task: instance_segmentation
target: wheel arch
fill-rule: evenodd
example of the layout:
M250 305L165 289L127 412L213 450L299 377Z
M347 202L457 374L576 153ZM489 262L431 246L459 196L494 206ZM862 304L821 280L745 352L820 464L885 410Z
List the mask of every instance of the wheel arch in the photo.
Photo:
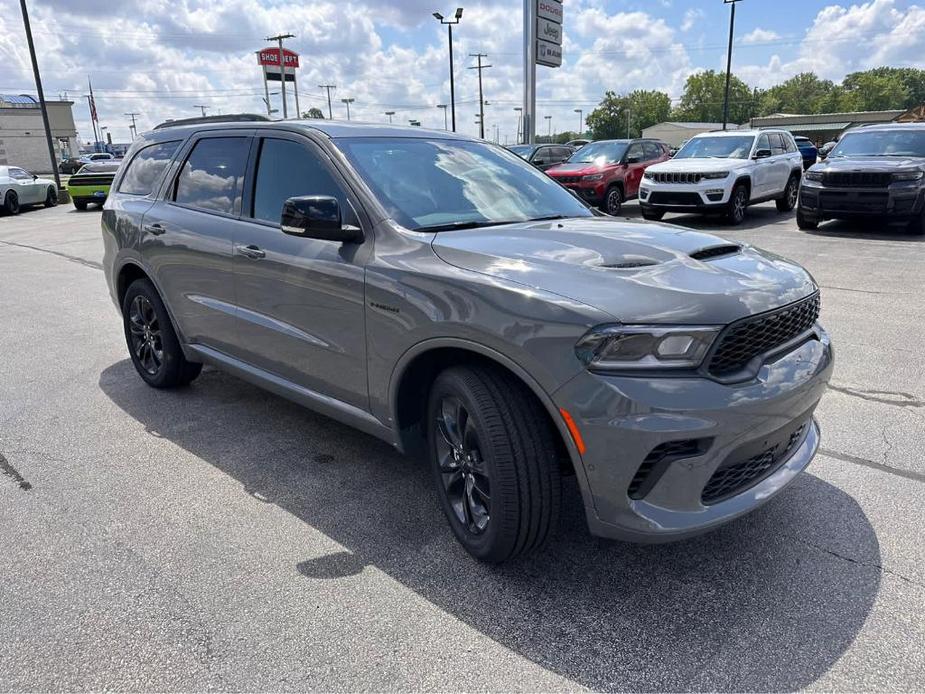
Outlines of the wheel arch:
M139 279L145 279L151 282L163 303L184 354L189 361L196 361L196 356L188 347L185 337L167 300L164 293L153 275L137 261L133 259L128 259L123 262L115 276L115 296L119 313L122 315L122 308L127 290L133 282Z

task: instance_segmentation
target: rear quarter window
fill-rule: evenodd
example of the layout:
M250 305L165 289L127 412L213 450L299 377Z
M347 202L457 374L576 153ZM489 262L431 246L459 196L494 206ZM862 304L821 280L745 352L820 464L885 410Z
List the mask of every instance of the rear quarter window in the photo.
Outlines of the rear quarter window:
M172 141L147 146L141 149L130 162L126 171L119 185L118 192L143 196L153 194L155 186L172 159L181 141Z

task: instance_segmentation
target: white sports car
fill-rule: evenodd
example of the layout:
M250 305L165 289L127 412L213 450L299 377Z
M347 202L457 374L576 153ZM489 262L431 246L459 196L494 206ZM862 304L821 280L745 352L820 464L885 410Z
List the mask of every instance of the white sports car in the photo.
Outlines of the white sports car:
M23 205L44 204L47 208L56 205L58 201L57 189L55 181L39 177L20 168L12 166L0 166L0 210L8 214L18 214Z

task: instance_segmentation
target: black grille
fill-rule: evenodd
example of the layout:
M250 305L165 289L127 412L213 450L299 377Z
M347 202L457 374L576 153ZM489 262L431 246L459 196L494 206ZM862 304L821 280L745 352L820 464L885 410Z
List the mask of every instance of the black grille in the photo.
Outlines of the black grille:
M879 192L853 191L850 192L830 191L823 190L820 195L820 205L823 211L830 212L853 212L871 214L881 214L887 212L889 203L889 192Z
M580 176L555 176L555 180L561 183L576 183L580 182L581 178Z
M701 501L706 505L714 504L729 498L754 486L775 472L788 458L800 441L806 428L806 422L787 436L756 455L750 457L743 461L721 467L713 474L702 492Z
M73 186L92 186L96 185L107 186L111 185L114 179L114 174L105 174L101 175L76 175L71 177L68 181L68 185Z
M652 192L649 198L649 203L652 204L694 206L703 203L700 195L696 193L674 192L668 192L659 191Z
M659 173L651 172L648 177L649 179L659 183L684 184L695 184L700 182L704 175L697 173L673 172L665 173Z
M826 172L824 176L824 185L831 186L869 186L874 187L889 186L892 181L892 174L880 172Z
M738 253L742 247L734 244L724 244L702 249L690 254L690 257L697 260L705 260Z
M725 377L742 371L752 359L776 348L806 332L814 325L818 318L820 310L820 298L818 292L812 296L779 309L743 319L732 324L725 329L718 340L718 344L708 362L707 371L716 377Z
M655 447L647 456L641 464L634 476L627 490L628 496L633 499L643 499L654 486L671 463L680 459L698 456L704 454L708 449L713 439L695 439L666 442Z

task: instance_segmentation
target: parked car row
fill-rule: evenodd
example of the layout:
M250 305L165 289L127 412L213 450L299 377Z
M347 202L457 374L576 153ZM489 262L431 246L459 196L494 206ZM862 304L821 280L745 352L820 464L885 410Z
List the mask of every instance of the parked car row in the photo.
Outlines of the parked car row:
M110 161L116 159L112 153L97 152L75 157L69 158L59 163L59 172L65 174L74 174L83 166L90 163L102 161Z
M23 206L44 204L47 208L58 204L57 188L54 180L45 179L14 166L0 166L0 210L7 214L12 215L18 214Z

